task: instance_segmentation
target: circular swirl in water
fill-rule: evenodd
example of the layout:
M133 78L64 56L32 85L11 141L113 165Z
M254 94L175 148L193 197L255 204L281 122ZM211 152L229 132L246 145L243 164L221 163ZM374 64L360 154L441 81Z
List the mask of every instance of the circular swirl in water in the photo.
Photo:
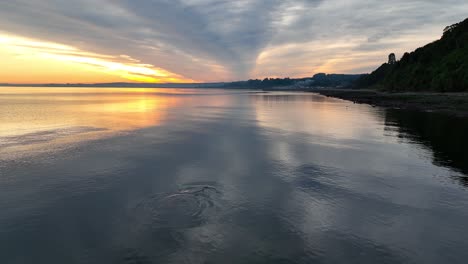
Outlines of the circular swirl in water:
M176 193L170 194L156 195L144 201L137 206L138 211L137 216L139 222L152 228L173 228L177 229L194 227L202 225L207 219L209 215L215 211L217 207L216 202L219 192L215 187L209 186L192 186L187 188L183 189Z

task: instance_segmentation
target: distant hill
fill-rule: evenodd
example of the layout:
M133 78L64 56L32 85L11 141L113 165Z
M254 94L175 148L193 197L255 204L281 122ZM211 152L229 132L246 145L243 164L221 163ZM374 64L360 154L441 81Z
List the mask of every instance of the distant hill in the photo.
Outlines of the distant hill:
M95 83L91 84L75 83L61 83L39 84L0 84L0 86L13 87L58 87L56 88L65 87L70 87L85 88L89 87L108 88L219 88L224 86L224 83L135 83L118 82L114 83Z
M344 87L348 87L355 81L363 75L356 74L332 74L318 73L312 77L300 78L296 79L290 78L266 78L262 80L258 79L253 79L245 81L206 83L128 83L124 82L84 84L80 83L70 83L30 84L0 84L0 86L21 87L81 87L118 88L223 88L242 89L263 90L286 89L305 89L317 87L327 87L331 88Z
M358 79L355 83L355 88L373 88L391 91L422 91L453 92L468 91L468 18L462 22L446 27L441 39L429 44L410 53L405 53L401 60L394 63L385 63L373 72Z
M331 74L319 73L314 75L312 79L313 81L312 85L316 87L347 87L362 76L361 74Z
M287 78L266 78L262 80L258 79L253 79L245 81L230 82L224 83L223 87L227 88L250 89L282 89L286 87L290 89L298 89L320 87L336 88L339 87L348 87L363 75L357 74L331 74L319 73L311 77L295 79Z
M124 82L84 84L80 83L60 83L38 84L0 84L0 86L13 87L76 87L123 88L223 88L242 89L263 90L286 89L305 89L319 87L337 88L340 87L348 87L355 81L363 75L356 74L332 74L318 73L312 77L300 78L266 78L262 80L258 79L253 79L245 81L224 82L210 83L128 83Z

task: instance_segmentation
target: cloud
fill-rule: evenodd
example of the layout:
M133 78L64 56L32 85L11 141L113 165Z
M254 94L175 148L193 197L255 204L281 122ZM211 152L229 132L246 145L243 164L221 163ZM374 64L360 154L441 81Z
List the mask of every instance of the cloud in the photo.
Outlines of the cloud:
M150 64L143 64L139 61L127 55L113 56L82 51L72 46L64 45L51 42L46 42L3 34L0 33L1 51L10 53L9 57L4 57L3 60L11 61L19 57L26 58L30 63L41 59L49 61L51 60L58 61L86 66L88 70L119 76L125 79L141 82L192 82L193 80L185 79L181 76L156 67ZM45 65L40 66L45 68Z
M0 2L0 30L13 34L76 47L80 50L98 54L124 55L194 80L211 81L241 79L274 75L283 76L308 76L320 70L355 72L368 71L384 61L385 55L391 52L402 53L416 48L440 36L444 26L463 20L468 10L468 4L465 0L431 1L414 0L410 1L397 0L389 2L373 0L240 0L236 1L218 0L89 0L71 1L49 0L12 0ZM337 48L334 42L344 46Z

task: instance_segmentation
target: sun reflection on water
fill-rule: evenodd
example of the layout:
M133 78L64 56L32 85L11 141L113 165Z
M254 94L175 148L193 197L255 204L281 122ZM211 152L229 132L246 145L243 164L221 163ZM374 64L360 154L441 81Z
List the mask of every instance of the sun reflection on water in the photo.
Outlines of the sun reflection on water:
M109 89L53 88L0 88L0 95L0 147L0 156L21 152L33 153L38 148L48 148L55 144L71 144L83 141L90 140L147 127L160 125L165 122L169 108L176 108L184 98L176 95L181 92L176 89L164 89L164 94L155 89Z

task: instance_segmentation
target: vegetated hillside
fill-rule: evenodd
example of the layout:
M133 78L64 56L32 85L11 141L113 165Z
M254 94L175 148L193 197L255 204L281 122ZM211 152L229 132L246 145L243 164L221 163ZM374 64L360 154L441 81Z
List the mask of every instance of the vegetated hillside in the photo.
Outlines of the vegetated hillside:
M361 74L334 74L316 73L312 78L311 86L316 87L347 87L362 76Z
M468 91L468 18L464 21L453 25L446 28L441 39L429 44L410 53L405 53L401 60L393 64L386 63L370 74L362 77L355 84L357 88L374 88L391 91L426 91L449 92Z

